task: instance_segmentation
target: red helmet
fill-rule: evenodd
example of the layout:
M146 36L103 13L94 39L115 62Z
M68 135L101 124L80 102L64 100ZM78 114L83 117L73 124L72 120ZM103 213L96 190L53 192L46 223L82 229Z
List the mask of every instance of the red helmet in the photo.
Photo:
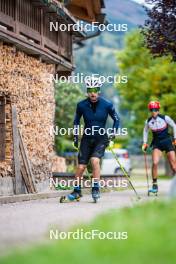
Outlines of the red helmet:
M154 109L160 109L160 103L156 101L152 101L148 104L148 108L149 110Z

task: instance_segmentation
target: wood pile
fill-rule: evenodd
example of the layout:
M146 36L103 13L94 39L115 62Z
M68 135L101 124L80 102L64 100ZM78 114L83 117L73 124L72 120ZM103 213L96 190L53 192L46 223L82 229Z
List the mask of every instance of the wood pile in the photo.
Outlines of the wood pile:
M2 129L0 132L0 136L2 140L2 143L4 140L5 148L5 152L3 156L4 156L0 162L0 176L12 176L13 172L12 170L13 166L13 162L12 159L13 155L12 136L12 122L11 107L10 100L9 96L4 96L4 94L1 90L0 94L1 98L4 98L5 104L5 114L4 118L5 126L5 135L2 134ZM2 109L1 110L2 112Z
M65 158L57 156L56 155L53 159L52 164L52 172L66 172L67 167L66 166L66 162Z
M50 128L54 123L55 108L54 93L54 86L50 78L54 71L54 65L50 65L43 63L38 59L27 55L23 52L17 51L13 47L5 45L1 43L0 48L0 95L6 95L9 99L5 107L6 117L6 154L5 161L0 161L0 176L13 176L13 155L12 132L11 109L11 105L15 105L17 107L18 121L18 125L20 130L28 153L32 168L36 181L44 180L51 175L52 165L54 139L54 135L50 135Z

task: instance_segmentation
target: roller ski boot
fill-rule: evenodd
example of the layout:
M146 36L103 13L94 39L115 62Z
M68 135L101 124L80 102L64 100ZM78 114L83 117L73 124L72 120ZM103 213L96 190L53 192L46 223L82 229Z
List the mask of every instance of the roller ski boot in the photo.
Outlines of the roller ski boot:
M158 184L157 183L153 183L153 185L151 189L149 189L148 194L149 197L151 195L149 194L154 194L156 197L158 193Z
M71 193L66 196L62 196L60 199L60 203L68 202L72 202L75 201L79 202L81 197L82 197L81 188L79 187L75 187L72 193Z
M98 183L94 183L94 186L92 188L92 194L93 202L96 203L97 203L97 202L100 197L100 193L99 184Z

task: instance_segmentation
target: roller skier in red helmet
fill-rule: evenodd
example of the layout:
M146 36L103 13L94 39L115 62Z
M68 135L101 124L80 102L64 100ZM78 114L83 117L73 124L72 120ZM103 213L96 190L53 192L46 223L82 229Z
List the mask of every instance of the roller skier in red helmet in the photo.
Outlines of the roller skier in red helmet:
M152 173L153 185L151 190L150 191L154 193L158 193L158 186L157 182L158 174L158 164L162 155L162 152L166 152L167 157L174 174L176 174L176 157L175 153L176 139L176 125L174 121L167 115L161 115L159 111L160 111L160 103L157 101L152 101L148 104L148 108L151 113L151 117L146 120L143 132L143 143L142 148L143 152L146 152L148 147L148 136L149 130L151 130L153 135L152 144L151 142L152 150ZM172 127L173 131L173 142L168 130L169 126Z

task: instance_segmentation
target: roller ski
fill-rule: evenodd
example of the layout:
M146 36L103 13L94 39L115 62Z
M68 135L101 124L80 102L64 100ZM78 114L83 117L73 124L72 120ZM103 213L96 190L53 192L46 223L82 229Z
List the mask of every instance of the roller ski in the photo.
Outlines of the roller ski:
M158 184L157 183L153 183L153 184L152 188L148 190L148 196L150 196L150 194L154 194L156 197L158 194Z
M95 183L93 188L92 186L92 198L94 203L98 203L97 202L100 197L100 192L98 183Z
M79 202L81 197L82 197L82 195L80 187L75 187L72 193L71 193L66 196L61 196L60 201L60 203L72 202L76 201Z

